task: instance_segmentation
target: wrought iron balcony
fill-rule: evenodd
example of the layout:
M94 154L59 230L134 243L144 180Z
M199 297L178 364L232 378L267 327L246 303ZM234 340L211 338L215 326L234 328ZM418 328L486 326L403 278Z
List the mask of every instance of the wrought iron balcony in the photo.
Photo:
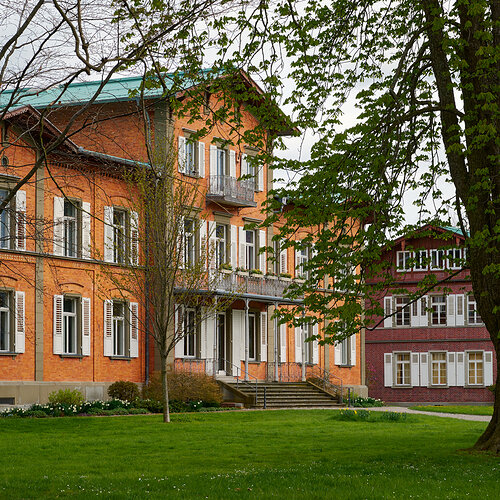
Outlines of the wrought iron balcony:
M216 283L219 290L236 294L243 294L267 297L283 298L286 290L291 285L291 280L287 280L274 277L258 276L249 276L235 272L229 272L219 271L219 276Z
M209 178L209 183L207 195L208 200L232 206L245 207L256 207L257 205L254 199L254 191L255 185L253 181L249 179L245 180L238 180L236 177L212 175Z

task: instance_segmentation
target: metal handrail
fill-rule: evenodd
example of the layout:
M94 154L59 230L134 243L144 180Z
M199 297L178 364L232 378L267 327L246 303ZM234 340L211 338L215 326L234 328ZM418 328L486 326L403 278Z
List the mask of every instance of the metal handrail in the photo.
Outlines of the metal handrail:
M239 386L239 371L243 372L246 376L255 379L255 402L257 405L258 391L258 378L252 375L243 369L239 366L223 358L220 358L219 361L223 361L224 363L228 363L229 365L234 367L237 369L236 376L236 381L237 389ZM241 382L246 384L253 388L251 383L246 380L242 379ZM264 408L266 408L266 391L264 386ZM214 377L215 375L215 369L214 371Z
M329 371L324 370L324 369L317 365L313 369L313 371L317 369L320 373L320 378L322 379L324 386L323 388L326 389L326 385L329 385L332 389L337 390L340 385L340 399L343 403L343 382L341 378L333 374ZM338 380L341 384L336 384L332 383L330 379L332 377Z

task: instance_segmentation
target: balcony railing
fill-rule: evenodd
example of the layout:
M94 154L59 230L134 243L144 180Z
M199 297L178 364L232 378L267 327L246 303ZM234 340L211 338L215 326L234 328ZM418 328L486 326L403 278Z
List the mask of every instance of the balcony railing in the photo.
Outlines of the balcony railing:
M256 207L257 205L254 199L254 192L255 184L251 179L243 180L238 180L237 178L229 176L221 176L213 175L209 177L209 183L207 195L207 199L233 206L248 207Z
M247 294L283 298L286 290L290 285L292 281L275 277L257 276L247 276L241 273L235 272L229 272L219 271L219 276L217 282L217 288L221 290L237 294Z

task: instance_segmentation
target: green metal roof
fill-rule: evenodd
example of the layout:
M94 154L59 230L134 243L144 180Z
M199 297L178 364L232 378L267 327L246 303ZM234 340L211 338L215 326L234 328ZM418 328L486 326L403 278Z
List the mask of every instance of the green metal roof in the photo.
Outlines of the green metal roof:
M88 102L94 95L103 81L90 81L70 84L65 91L62 85L37 93L36 89L28 88L17 91L13 108L25 105L30 105L38 109L43 109L50 105L55 106L66 106L77 105ZM137 98L130 95L132 91L140 89L143 79L138 77L131 77L112 79L107 83L95 99L95 103L102 103L132 100ZM157 98L163 96L163 88L144 89L145 98ZM14 92L13 90L6 90L0 93L0 107L7 106ZM179 78L179 74L171 73L165 75L164 79L169 91L173 88L175 77ZM195 85L192 79L186 80L182 88L186 89ZM206 69L201 74L207 74L212 70ZM179 91L183 89L175 89Z

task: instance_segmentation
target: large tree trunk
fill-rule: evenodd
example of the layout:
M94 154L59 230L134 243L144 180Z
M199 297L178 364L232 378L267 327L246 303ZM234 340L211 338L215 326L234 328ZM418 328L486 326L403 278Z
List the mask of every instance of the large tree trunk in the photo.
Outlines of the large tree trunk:
M500 363L498 362L500 359L500 349L498 346L496 350L497 368L497 372L495 394L494 410L492 418L484 433L480 437L472 449L483 451L488 451L496 454L500 454Z
M167 356L161 355L161 364L162 368L161 373L162 380L163 402L163 423L170 423L169 402L168 388L167 369Z

